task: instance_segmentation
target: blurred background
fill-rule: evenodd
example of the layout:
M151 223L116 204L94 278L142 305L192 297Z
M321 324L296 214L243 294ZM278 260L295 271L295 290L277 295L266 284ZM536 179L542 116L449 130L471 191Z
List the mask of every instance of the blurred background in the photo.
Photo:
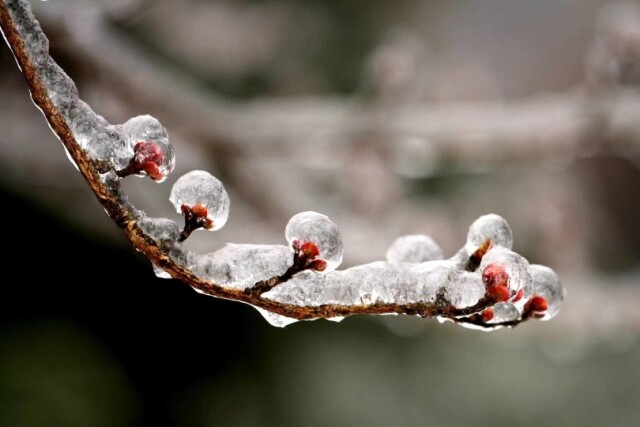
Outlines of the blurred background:
M283 244L285 224L294 213L311 209L327 214L340 226L345 242L345 267L381 259L396 236L418 233L430 234L450 256L464 243L468 226L478 216L492 211L506 217L514 229L515 249L534 263L548 264L559 273L569 293L558 318L487 334L429 320L396 317L348 319L339 324L323 321L297 323L282 330L270 327L252 307L201 296L179 282L156 279L145 259L134 251L91 194L29 98L25 84L8 49L0 46L0 193L5 231L4 279L0 315L0 426L276 426L637 425L640 417L640 3L591 0L380 1L320 0L59 0L32 4L51 41L51 54L77 83L82 98L114 124L148 112L167 127L177 154L176 172L162 185L133 177L124 183L134 203L151 215L179 219L167 199L171 184L185 171L204 168L223 180L232 200L230 222L217 233L195 233L188 243L194 251L211 252L227 242Z

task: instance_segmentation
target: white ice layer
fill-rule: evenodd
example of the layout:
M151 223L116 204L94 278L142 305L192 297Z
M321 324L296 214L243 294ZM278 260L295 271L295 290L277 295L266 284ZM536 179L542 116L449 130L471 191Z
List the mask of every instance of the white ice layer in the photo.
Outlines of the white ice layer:
M462 308L474 305L484 296L485 290L479 273L471 273L457 269L446 261L433 261L420 264L392 263L380 261L355 267L341 271L330 271L323 274L311 271L301 272L285 283L264 294L264 297L278 302L302 306L316 306L329 304L346 305L365 305L378 303L404 304L418 302L434 302L440 292L454 306Z
M188 173L180 177L173 186L169 198L179 214L183 204L193 207L198 204L204 205L207 209L209 219L213 221L213 230L219 229L225 225L229 215L230 201L227 193L222 183L212 175L205 171L196 170Z
M215 252L199 257L197 262L193 269L195 274L203 279L210 280L224 286L239 289L244 289L253 285L257 282L284 274L293 262L293 251L286 246L278 245L232 244L227 244L226 246Z
M313 242L318 246L320 253L318 258L327 262L327 266L326 271L334 270L341 264L343 256L343 244L341 234L336 224L328 216L312 211L307 211L294 215L289 221L285 230L285 238L290 245L297 239L300 243Z
M564 299L565 295L565 290L561 283L559 277L551 268L541 265L532 264L529 268L529 272L532 278L532 284L531 291L528 297L536 295L542 296L546 299L548 307L541 320L549 320L559 313L560 306Z
M419 263L430 261L443 259L443 253L441 248L436 244L432 238L426 235L418 234L420 235L409 235L397 238L388 250L386 256L387 261L392 262Z

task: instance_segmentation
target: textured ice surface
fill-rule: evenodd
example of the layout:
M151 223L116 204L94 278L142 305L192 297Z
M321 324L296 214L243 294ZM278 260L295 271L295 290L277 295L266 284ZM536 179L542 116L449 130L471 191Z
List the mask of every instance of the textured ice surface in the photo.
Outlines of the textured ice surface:
M78 99L78 92L75 84L71 78L51 59L50 59L42 64L44 66L39 67L39 74L51 100L62 113L67 118L72 107Z
M77 142L83 149L87 149L90 145L92 140L108 126L108 122L102 117L93 112L87 104L79 99L73 106L69 112L68 119L68 124L74 135ZM110 156L109 154L102 157L106 159Z
M210 230L217 230L224 226L229 216L230 201L226 191L222 183L208 172L197 170L188 173L180 177L173 186L171 192L169 200L172 202L178 213L181 213L181 206L185 204L192 207L198 204L202 204L207 208L208 218L213 221L213 228Z
M488 266L492 264L496 264L503 267L509 276L508 288L514 293L521 289L525 290L530 288L532 279L529 273L529 263L524 257L504 247L498 246L494 246L485 254L480 264L479 271L481 272ZM525 303L521 300L518 304L519 306Z
M379 303L407 304L413 302L435 302L438 292L444 292L444 296L457 307L462 308L476 304L483 296L485 291L479 274L462 271L454 268L451 263L444 261L437 261L420 264L392 263L380 261L339 271L332 271L321 274L305 271L296 275L288 282L278 286L262 296L276 301L301 306L315 306L327 304L352 305L365 305Z
M499 245L508 249L512 249L513 241L512 232L510 227L506 220L500 216L495 214L489 214L480 217L470 225L467 237L467 241L465 248L468 254L475 252L482 243L489 239L493 245Z
M420 234L421 235L409 235L397 238L388 250L386 254L387 261L392 262L419 263L435 260L439 260L443 259L443 253L441 248L429 236Z
M130 119L122 125L122 131L125 142L126 153L122 153L130 159L133 157L135 145L140 142L153 142L161 151L163 155L163 162L157 166L164 177L173 171L175 163L175 155L166 130L157 119L149 115L142 115Z
M327 262L327 267L325 271L335 270L341 264L343 256L343 244L340 232L336 224L327 216L313 211L307 211L294 215L289 221L285 230L285 237L290 246L295 239L302 243L307 242L313 242L319 247L320 253L318 258Z
M175 221L165 218L155 218L143 217L138 220L139 227L149 236L158 242L167 241L174 241L178 239L180 233L178 225Z
M529 269L532 279L531 292L525 294L526 297L537 295L543 296L547 301L548 307L541 320L548 320L554 317L559 312L560 306L564 299L565 291L558 276L551 268L541 265L530 265Z
M486 323L492 324L513 321L517 320L520 316L520 311L514 304L510 303L496 303L492 308L494 315L494 317Z
M253 285L257 282L281 275L293 264L293 251L286 246L278 245L232 244L227 244L226 246L215 252L200 257L197 264L194 268L194 273L203 279L210 280L224 286L240 289L244 289Z

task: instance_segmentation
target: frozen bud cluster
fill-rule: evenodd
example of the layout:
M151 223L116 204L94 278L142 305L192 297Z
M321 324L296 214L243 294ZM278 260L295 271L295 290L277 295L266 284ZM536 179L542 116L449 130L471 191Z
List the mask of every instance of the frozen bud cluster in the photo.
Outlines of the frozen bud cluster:
M390 262L417 263L443 259L443 253L441 248L434 242L432 238L426 235L407 235L396 239L386 253L386 259Z
M289 221L285 230L285 237L290 246L295 249L309 243L313 243L318 250L317 258L326 262L326 271L334 270L341 264L343 256L343 244L341 235L337 225L326 216L312 211L295 214ZM308 248L312 248L312 245L307 245Z
M538 296L543 297L546 301L547 307L541 320L548 320L552 318L559 312L560 306L564 299L565 291L556 273L548 267L534 264L529 266L529 272L532 278L532 282L531 289L528 296Z
M189 231L184 238L188 237L191 231L198 229L217 230L224 226L229 216L230 201L227 193L222 183L208 172L197 170L188 173L180 177L173 186L169 199L176 209L178 213L182 213L185 217L185 232Z
M519 291L528 289L531 285L532 280L528 270L530 265L525 258L510 250L500 246L496 246L489 249L482 259L479 268L488 292L492 293L498 301L505 301L510 300L514 302L520 299L522 295Z
M484 243L489 240L492 245L497 245L511 250L513 243L513 238L511 228L505 219L498 215L494 214L488 214L480 217L471 224L468 233L465 248L468 254L472 254Z
M210 280L230 288L243 289L253 286L257 282L284 274L291 265L293 256L288 246L278 245L232 244L228 244L216 252L199 257L194 269L194 273L203 279Z
M157 119L149 115L141 115L133 118L124 123L121 128L125 143L124 158L130 160L122 174L126 175L135 174L141 176L146 175L159 182L163 181L173 170L175 165L175 156L166 130Z

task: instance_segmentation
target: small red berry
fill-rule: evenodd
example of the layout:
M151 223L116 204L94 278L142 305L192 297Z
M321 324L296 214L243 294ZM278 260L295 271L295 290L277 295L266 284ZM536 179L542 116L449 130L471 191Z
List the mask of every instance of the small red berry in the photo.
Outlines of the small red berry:
M164 174L161 172L159 167L163 165L164 159L164 154L158 145L152 142L138 142L134 147L134 156L132 160L132 167L135 173L145 172L150 177L155 180L160 180L164 178Z
M513 302L517 302L521 300L524 294L524 292L521 288L512 298L511 301Z
M495 301L502 302L506 301L510 298L510 293L507 287L505 286L491 285L486 286L487 291L487 295L491 296Z
M318 257L320 253L320 251L317 245L313 242L307 242L301 243L300 250L304 256L311 260L312 260Z
M486 287L491 285L498 286L507 287L509 282L509 276L503 266L496 264L490 264L483 270L482 279Z
M195 204L191 209L192 213L197 217L207 217L208 213L207 207L202 204Z
M481 317L483 322L487 322L493 319L494 317L494 312L492 308L487 308L481 313Z
M536 295L531 298L524 306L525 311L540 312L546 311L548 309L548 305L547 301L544 297Z
M319 271L324 271L327 267L327 262L323 260L319 259L317 259L312 261L309 265L312 270Z

